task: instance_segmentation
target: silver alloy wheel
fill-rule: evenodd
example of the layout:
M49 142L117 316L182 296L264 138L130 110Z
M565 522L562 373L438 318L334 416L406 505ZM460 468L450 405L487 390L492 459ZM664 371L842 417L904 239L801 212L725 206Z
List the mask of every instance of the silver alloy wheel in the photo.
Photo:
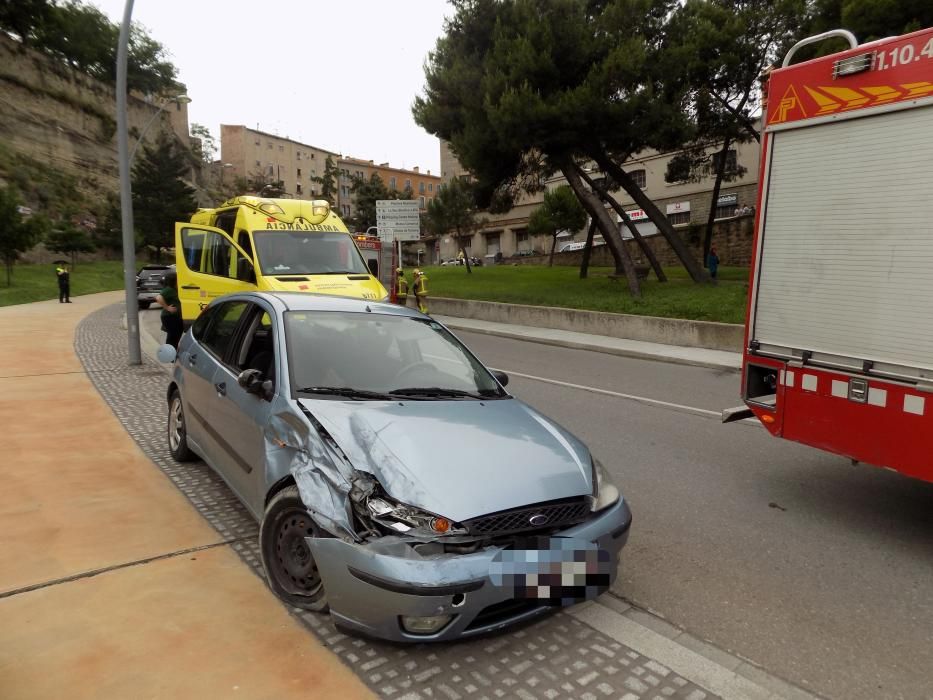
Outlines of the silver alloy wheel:
M169 414L169 425L168 434L170 446L173 451L177 451L181 444L183 437L182 433L184 422L182 403L179 396L176 396L172 402Z

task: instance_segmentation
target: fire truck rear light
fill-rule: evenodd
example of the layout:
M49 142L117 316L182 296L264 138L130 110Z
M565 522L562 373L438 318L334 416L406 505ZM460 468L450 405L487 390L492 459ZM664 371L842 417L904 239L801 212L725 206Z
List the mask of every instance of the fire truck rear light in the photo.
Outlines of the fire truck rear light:
M852 75L870 70L874 62L875 52L870 52L861 55L853 56L835 61L833 65L833 79Z
M762 415L760 418L761 421L767 424L773 424L776 420L774 416L765 414L767 415Z

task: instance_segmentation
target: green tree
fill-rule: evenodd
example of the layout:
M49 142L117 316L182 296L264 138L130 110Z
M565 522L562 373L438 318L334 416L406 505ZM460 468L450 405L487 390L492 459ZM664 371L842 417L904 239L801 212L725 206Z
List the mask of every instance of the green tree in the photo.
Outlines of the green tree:
M133 201L135 225L144 245L152 247L158 261L163 249L174 245L174 222L187 220L197 207L193 189L184 182L191 170L186 149L180 146L175 138L163 132L152 146L145 145L141 156L133 167Z
M62 219L47 234L44 242L48 250L70 256L72 267L76 266L78 253L87 253L92 252L97 248L88 232L83 228L76 226L67 219Z
M206 126L193 122L190 126L190 135L195 139L193 149L195 154L205 165L210 166L214 161L218 150L215 138Z
M601 170L622 186L652 218L695 281L710 279L657 207L648 199L620 164L636 153L647 148L667 149L682 143L691 129L676 85L667 80L664 27L677 3L671 0L453 0L455 10L427 63L425 96L416 100L413 110L417 123L449 142L462 164L476 177L481 205L491 201L497 189L504 203L517 192L539 189L544 175L559 170L602 233L633 296L641 293L634 266L616 225L606 210L604 197L588 188L582 176L587 163L596 160Z
M583 228L587 220L587 215L573 191L567 186L561 186L544 193L543 202L531 215L528 224L528 232L533 235L551 235L551 242L549 258L549 266L553 266L553 260L558 234L562 231L575 232Z
M331 155L328 155L325 161L324 171L321 176L311 176L311 181L321 185L320 197L330 202L331 206L335 207L337 202L338 182L340 171Z
M0 191L0 220L3 224L0 228L0 254L6 267L7 287L12 285L13 266L23 252L27 251L40 242L48 226L47 220L38 214L24 220L23 215L19 209L22 205L17 192L11 187L2 187Z
M99 223L92 236L92 241L97 248L101 248L111 251L122 251L122 215L119 195L113 192L107 192L105 199L101 207L98 217Z
M927 0L809 0L810 10L800 37L817 34L828 30L841 28L851 30L862 43L886 37L898 35L933 26L933 4ZM806 46L795 58L795 62L817 55L823 55L848 48L848 44L843 39L833 39L821 44L808 51Z
M0 4L0 26L18 36L25 45L31 43L36 29L47 21L51 10L51 3L47 0L6 0Z
M378 173L373 173L369 180L361 178L356 178L351 188L354 199L354 215L348 221L358 231L365 231L371 227L376 226L376 202L380 200L410 200L412 196L410 190L400 191L388 188Z
M457 242L458 250L463 253L467 273L472 274L470 258L466 250L467 243L472 236L485 222L479 218L474 191L470 182L463 178L456 177L441 187L435 197L428 202L425 215L425 226L428 231L438 236L453 233Z

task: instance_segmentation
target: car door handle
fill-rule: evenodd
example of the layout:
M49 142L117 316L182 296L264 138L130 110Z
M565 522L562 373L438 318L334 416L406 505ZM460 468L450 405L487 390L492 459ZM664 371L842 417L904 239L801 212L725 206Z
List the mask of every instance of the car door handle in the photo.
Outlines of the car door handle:
M220 383L215 383L214 386L215 389L220 396L226 396L226 385L225 381Z
M190 354L188 357L188 365L193 366L197 364L197 355L195 354Z
M199 286L195 285L184 285L183 284L182 289L191 290L199 290L200 288Z

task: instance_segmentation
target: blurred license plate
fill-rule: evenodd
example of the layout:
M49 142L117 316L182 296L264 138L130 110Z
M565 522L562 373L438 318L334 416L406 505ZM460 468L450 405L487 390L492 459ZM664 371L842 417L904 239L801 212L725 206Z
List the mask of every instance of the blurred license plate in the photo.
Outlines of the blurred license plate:
M569 538L539 538L518 544L516 548L500 550L490 565L490 578L495 585L510 589L514 598L533 599L555 605L569 605L583 600L595 598L608 589L611 581L611 558L609 553L591 542Z

